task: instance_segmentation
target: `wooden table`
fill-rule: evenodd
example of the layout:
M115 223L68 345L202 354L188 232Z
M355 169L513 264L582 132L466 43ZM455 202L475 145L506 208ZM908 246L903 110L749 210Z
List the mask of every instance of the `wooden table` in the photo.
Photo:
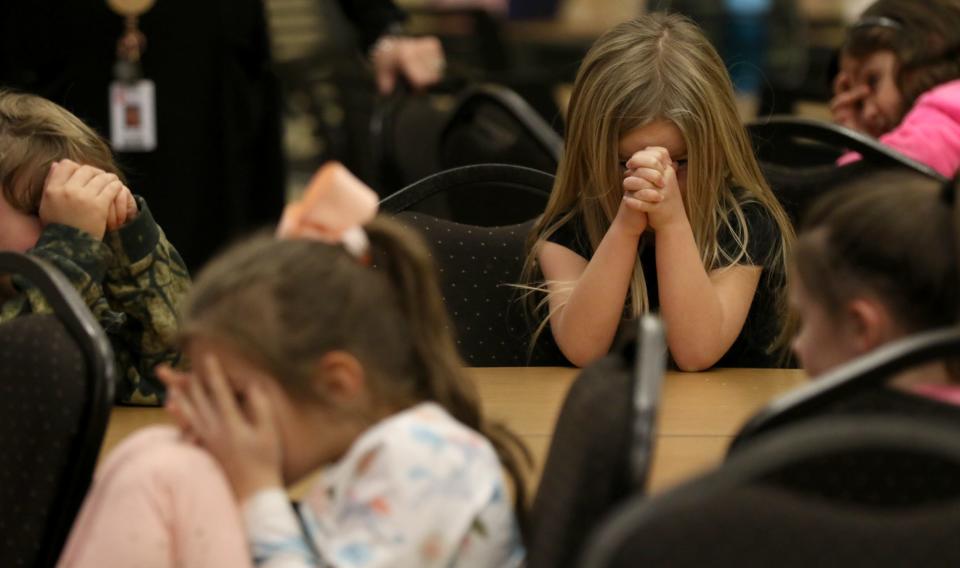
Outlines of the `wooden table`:
M720 462L733 435L747 418L774 397L807 381L805 374L797 370L722 369L701 373L669 373L664 383L651 485L654 492L662 491ZM523 438L536 457L538 473L546 454L556 417L568 389L578 371L570 368L476 368L471 370L477 381L486 410L492 418L502 420ZM113 410L105 442L105 452L130 432L149 425L167 422L162 409L118 407Z

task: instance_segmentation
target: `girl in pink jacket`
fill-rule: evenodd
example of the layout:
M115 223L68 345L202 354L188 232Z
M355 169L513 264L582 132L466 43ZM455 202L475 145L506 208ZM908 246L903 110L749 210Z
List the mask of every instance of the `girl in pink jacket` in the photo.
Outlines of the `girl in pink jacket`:
M840 70L834 84L835 97L831 102L831 111L835 122L858 131L877 137L885 144L949 177L953 176L960 167L960 3L956 0L878 0L865 11L860 19L852 25L841 53ZM857 154L848 154L840 160L841 165L859 159Z

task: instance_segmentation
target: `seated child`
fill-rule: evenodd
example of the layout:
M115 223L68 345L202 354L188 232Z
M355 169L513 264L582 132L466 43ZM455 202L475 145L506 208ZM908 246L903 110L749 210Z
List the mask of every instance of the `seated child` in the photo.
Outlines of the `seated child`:
M840 71L834 83L835 98L830 103L835 122L878 138L885 144L918 161L930 166L946 177L952 177L960 166L960 4L954 0L879 0L870 6L851 27L841 52ZM842 165L860 158L857 154L848 154L840 160Z
M683 371L699 371L713 366L766 367L782 365L792 327L786 307L785 266L794 237L789 219L764 179L736 109L731 81L720 57L695 23L674 14L652 13L612 28L595 42L581 64L571 96L564 152L549 203L530 234L523 283L527 289L546 290L546 309L535 311L535 319L548 326L563 354L577 366L586 366L608 352L623 321L656 310L665 321L668 347L674 363Z
M523 483L513 451L523 449L512 435L485 420L475 388L456 353L435 270L424 242L393 222L375 216L377 197L339 166L328 166L317 180L332 187L288 208L279 233L290 239L254 238L231 249L202 270L183 315L185 350L194 366L192 373L162 372L170 391L167 405L183 436L170 427L145 429L122 443L104 462L78 518L60 563L63 568L126 566L149 568L192 566L444 567L509 568L522 564L523 549L502 466L512 474L518 504L523 504ZM299 507L292 507L283 488L324 467Z
M821 199L811 210L802 227L795 250L790 295L792 305L800 315L801 325L793 344L796 355L811 376L818 376L886 343L919 332L956 324L960 313L957 235L951 206L942 199L939 184L917 173L880 172ZM903 389L960 401L960 379L945 362L922 366L897 377L895 383Z
M97 134L65 109L45 99L31 95L0 91L0 250L22 252L51 263L71 281L109 337L116 357L119 378L117 402L136 404L159 404L164 390L152 372L156 364L177 364L181 356L173 346L177 326L175 310L189 285L189 276L180 256L164 236L142 198L133 196L123 181L108 146ZM49 311L49 307L40 293L23 279L15 278L0 290L0 323L30 313Z

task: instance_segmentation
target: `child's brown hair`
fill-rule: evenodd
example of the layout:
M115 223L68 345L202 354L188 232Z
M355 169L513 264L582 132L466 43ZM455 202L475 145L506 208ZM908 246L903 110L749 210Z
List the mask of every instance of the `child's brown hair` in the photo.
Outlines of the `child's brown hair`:
M955 324L960 310L960 277L958 273L958 249L952 209L942 198L938 182L916 173L881 171L827 196L816 203L804 220L795 250L793 267L806 292L830 312L838 312L853 296L867 292L873 294L887 306L895 322L908 334Z
M492 442L515 486L518 518L524 524L526 503L523 466L530 458L521 441L507 429L484 419L476 387L465 371L455 345L432 259L421 239L394 221L379 217L365 227L370 243L372 266L363 264L340 247L306 239L280 240L262 235L236 246L209 264L199 275L184 312L183 336L204 335L229 342L280 381L284 389L295 397L311 396L306 388L316 359L330 350L347 350L361 361L373 395L399 406L410 406L425 400L436 401L460 422L482 433Z
M0 185L5 200L14 208L25 213L36 214L39 210L46 177L52 163L58 160L65 159L92 166L124 178L114 160L110 147L96 132L64 108L39 96L0 90Z
M905 103L904 112L910 109L920 95L940 84L960 78L960 0L878 0L865 10L859 21L850 28L843 50L848 55L860 59L878 51L890 51L894 53L899 63L897 85Z

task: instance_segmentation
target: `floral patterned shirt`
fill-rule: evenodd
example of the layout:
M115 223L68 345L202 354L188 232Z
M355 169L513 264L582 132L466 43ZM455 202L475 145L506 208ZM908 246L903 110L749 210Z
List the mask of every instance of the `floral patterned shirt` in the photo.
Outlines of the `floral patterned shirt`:
M299 517L280 488L259 492L245 503L245 514L255 565L272 568L304 566L346 568L409 567L507 568L521 566L524 554L501 466L492 446L484 437L456 421L441 406L428 401L394 415L373 426L357 439L342 459L328 468L299 507Z

